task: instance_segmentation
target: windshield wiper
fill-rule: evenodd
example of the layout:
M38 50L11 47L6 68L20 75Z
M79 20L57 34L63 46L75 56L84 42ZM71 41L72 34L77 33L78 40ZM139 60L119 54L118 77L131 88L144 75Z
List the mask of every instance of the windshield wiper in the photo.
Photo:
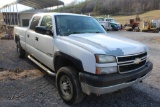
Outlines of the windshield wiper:
M79 34L84 33L86 32L73 32L70 34Z
M66 32L61 34L63 34L63 36L67 36L71 34L77 34L86 33L84 32Z
M99 31L95 32L88 32L91 33L103 33L101 32L97 32Z
M68 32L62 33L64 37L65 36L67 35L67 36L71 34L76 34L89 33L103 33L101 32L97 32L99 31L95 32L70 32L66 33Z
M62 34L75 34L86 33L84 32L67 32L69 33L66 32Z

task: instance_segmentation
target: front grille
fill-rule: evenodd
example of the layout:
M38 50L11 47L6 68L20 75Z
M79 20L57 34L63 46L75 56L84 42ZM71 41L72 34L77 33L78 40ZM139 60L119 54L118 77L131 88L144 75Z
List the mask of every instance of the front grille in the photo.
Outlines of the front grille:
M137 55L131 56L119 57L118 58L118 62L122 62L126 61L135 60L137 58L142 58L146 56L147 56L147 52Z
M121 56L117 57L118 64L118 68L120 73L124 73L131 72L138 69L142 67L146 64L147 56L147 52L144 53L134 55L124 56ZM137 64L136 61L137 57L139 61L138 62Z
M146 62L146 61L147 60L143 61L138 64L125 65L119 66L119 70L122 74L123 73L127 71L131 71L135 70L144 66Z

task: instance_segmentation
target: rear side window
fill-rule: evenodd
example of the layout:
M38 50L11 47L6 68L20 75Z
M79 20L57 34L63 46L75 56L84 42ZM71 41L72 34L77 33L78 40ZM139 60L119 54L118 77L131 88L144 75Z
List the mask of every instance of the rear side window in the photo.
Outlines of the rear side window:
M48 30L52 30L53 26L52 25L52 17L47 15L48 16L44 16L43 18L40 26L45 26Z
M39 25L38 24L40 20L41 17L39 16L35 16L32 20L30 28L31 30L35 30L35 27Z

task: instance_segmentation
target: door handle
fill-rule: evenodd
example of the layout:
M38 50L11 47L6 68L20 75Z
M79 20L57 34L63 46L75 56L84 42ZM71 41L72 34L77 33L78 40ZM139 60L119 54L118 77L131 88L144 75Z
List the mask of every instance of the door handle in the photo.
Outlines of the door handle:
M38 37L35 37L35 40L38 41Z
M31 36L27 35L28 38Z

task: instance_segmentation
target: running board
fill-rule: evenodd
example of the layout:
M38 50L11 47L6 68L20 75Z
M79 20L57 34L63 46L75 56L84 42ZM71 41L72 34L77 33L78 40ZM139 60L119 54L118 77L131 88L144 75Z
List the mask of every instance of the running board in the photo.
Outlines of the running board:
M29 55L28 56L29 59L40 67L50 75L52 76L56 76L56 73L51 72L50 70L37 61Z

